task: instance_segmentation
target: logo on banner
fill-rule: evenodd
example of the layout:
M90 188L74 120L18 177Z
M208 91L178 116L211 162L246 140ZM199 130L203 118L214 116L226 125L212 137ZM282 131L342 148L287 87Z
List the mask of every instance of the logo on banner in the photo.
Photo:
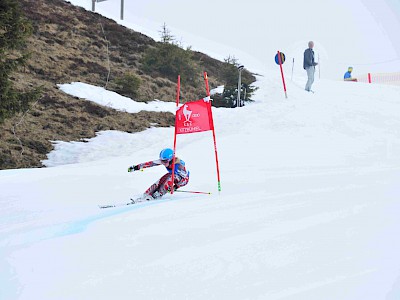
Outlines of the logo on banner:
M182 123L184 128L180 128L180 133L187 133L201 131L201 128L198 126L194 126L195 121L194 118L200 118L200 113L192 113L194 112L188 108L190 107L186 104L184 105L183 106L182 112L183 113L179 114L179 120L182 120L182 114L184 117L184 119Z
M186 127L192 126L192 122L190 120L192 113L192 111L190 110L188 110L188 105L185 104L183 107L183 114L185 118L184 125Z
M181 134L198 132L205 131L213 129L210 124L210 117L208 112L210 103L209 105L208 97L200 100L186 103L177 110L177 124L176 122L177 130L177 134Z

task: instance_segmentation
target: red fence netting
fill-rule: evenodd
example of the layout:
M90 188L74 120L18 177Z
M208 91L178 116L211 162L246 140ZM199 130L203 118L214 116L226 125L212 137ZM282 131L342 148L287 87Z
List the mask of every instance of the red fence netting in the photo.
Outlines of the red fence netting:
M357 81L359 82L372 83L384 84L395 85L400 85L400 72L393 72L391 73L370 73L363 75L357 76Z

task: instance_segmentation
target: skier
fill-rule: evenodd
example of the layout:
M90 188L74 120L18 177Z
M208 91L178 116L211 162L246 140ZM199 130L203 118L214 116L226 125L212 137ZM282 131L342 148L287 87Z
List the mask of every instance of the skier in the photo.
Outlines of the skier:
M144 201L148 201L158 199L164 195L171 190L172 180L172 167L173 163L174 151L169 148L165 148L160 152L159 159L134 165L128 168L128 172L137 171L142 169L160 165L164 165L168 172L146 190L142 197L142 198L136 200ZM185 166L185 162L177 157L175 157L174 176L174 190L186 185L189 180L189 171L186 170Z

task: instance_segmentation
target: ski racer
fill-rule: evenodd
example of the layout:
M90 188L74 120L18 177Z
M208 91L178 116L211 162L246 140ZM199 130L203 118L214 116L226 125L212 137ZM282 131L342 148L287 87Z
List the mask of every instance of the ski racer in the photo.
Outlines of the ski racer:
M146 190L140 200L144 201L148 201L158 199L170 191L172 183L172 168L173 162L174 152L171 148L166 148L161 151L159 155L159 159L134 165L128 168L128 172L136 171L155 166L162 165L166 168L168 172ZM174 190L186 185L189 180L189 171L187 171L185 166L185 162L177 157L175 157L174 174Z

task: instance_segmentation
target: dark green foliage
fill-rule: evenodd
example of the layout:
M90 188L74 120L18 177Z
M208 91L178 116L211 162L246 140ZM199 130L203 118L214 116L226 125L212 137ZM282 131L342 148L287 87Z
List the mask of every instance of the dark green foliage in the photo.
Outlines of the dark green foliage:
M225 81L225 88L228 88L237 87L238 79L238 71L236 66L231 64L225 63L223 69L223 77Z
M171 80L176 81L179 74L183 79L193 84L197 83L193 75L201 72L197 71L192 61L192 52L189 50L185 50L173 44L163 43L158 43L155 48L148 48L142 61L144 70L150 74L164 76Z
M164 76L173 81L176 81L178 75L181 75L182 81L186 81L195 87L200 79L194 76L194 74L201 74L199 70L196 69L193 59L193 53L190 48L184 50L175 43L164 23L163 29L161 32L161 38L162 42L158 43L154 47L147 50L142 60L143 68L146 72L156 76L159 75Z
M217 107L236 107L237 105L237 96L238 94L237 87L233 86L229 88L225 87L222 95L216 95L212 97L214 100L213 104ZM253 86L245 84L242 84L240 99L241 101L240 106L244 106L246 103L254 101L250 98L254 92L257 88Z
M15 91L10 80L10 76L19 66L23 66L27 60L28 56L23 50L26 38L31 35L32 29L31 25L23 16L21 10L17 1L11 0L0 0L0 123L19 112L27 110L30 102L39 98L40 94L39 88L33 91L23 93Z
M239 72L237 67L239 66L235 58L228 57L225 61L222 70L222 74L225 81L224 90L222 95L213 95L213 105L217 107L237 107L238 86L238 82ZM241 91L240 98L241 102L240 106L244 106L246 102L254 101L251 98L256 88L250 84L253 82L253 78L249 72L245 69L243 69L241 75Z
M141 82L140 78L134 74L128 73L121 77L116 78L114 82L116 86L114 89L116 92L120 94L130 98L135 99L140 96L139 95L139 90Z

